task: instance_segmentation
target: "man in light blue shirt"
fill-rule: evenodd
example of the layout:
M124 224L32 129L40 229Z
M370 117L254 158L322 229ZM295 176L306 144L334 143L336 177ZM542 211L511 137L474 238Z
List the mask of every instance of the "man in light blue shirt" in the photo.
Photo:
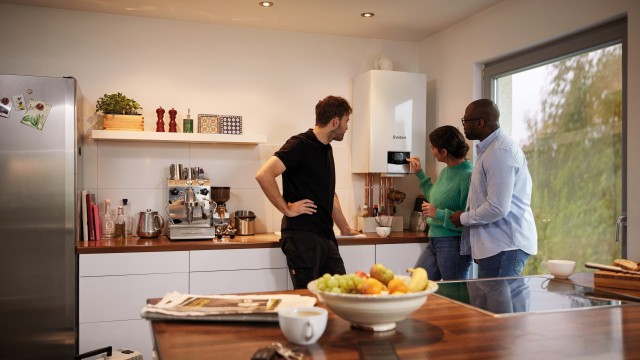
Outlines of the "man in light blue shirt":
M527 260L532 255L537 254L537 234L533 214L530 206L532 183L525 156L519 146L504 132L500 129L499 118L500 114L496 104L488 99L481 99L473 102L467 106L462 122L466 139L480 141L476 146L477 157L471 178L469 193L465 212L459 211L450 216L451 222L457 226L464 226L462 240L470 241L473 259L478 265L478 278L520 276Z

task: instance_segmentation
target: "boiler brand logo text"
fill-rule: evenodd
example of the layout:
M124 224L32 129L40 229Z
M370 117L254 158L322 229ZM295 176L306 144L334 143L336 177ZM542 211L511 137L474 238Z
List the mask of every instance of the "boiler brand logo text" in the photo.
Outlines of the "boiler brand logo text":
M395 139L406 139L406 136L398 135L393 135L392 138Z

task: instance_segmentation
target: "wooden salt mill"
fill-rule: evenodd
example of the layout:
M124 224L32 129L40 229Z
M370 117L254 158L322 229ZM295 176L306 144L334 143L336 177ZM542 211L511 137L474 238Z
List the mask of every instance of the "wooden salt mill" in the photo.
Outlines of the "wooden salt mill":
M177 111L173 108L170 110L169 111L170 120L169 127L169 132L177 132L177 124L176 119Z
M156 112L158 119L156 123L156 132L165 132L164 125L165 125L163 119L165 111L162 107L158 107L160 108L156 109Z

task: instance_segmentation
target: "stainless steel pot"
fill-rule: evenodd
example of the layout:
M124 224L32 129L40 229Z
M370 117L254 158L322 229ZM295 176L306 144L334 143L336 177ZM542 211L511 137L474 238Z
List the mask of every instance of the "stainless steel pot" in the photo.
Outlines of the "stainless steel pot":
M144 238L151 238L158 237L161 233L162 229L164 225L164 219L160 216L159 216L157 211L151 211L151 209L146 209L148 210L139 213L139 218L137 230L137 236Z
M255 221L256 215L251 211L241 210L234 213L234 227L237 231L236 235L242 236L255 235Z

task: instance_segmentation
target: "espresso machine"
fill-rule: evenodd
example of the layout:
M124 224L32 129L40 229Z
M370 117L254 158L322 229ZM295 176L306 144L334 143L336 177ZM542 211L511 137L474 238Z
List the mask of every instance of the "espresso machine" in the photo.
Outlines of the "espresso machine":
M200 169L196 167L183 171L182 166L171 165L170 177L167 181L168 197L168 203L166 210L169 218L168 235L171 240L183 240L212 239L215 237L215 229L211 224L211 205L216 206L211 200L211 183L209 179L205 179L203 173L200 173Z

